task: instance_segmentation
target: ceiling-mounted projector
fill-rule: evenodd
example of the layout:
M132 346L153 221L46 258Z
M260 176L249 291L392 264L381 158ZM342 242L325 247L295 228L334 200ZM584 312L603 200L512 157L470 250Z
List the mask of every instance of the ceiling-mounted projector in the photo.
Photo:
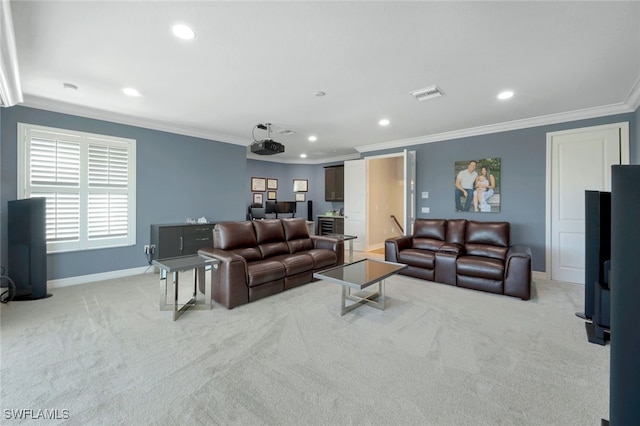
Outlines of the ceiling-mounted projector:
M270 134L270 129L271 123L266 123L265 125L261 124L256 125L254 128L254 131L256 127L263 130L267 130L267 137L261 141L257 141L254 135L254 141L251 146L251 152L260 155L271 155L279 153L283 153L285 150L285 146L271 139Z

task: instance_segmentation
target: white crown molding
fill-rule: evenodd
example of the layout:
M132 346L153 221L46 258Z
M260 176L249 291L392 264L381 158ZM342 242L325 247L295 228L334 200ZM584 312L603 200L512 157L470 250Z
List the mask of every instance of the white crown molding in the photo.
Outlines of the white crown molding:
M25 100L23 106L50 111L117 123L162 131L171 133L200 138L237 145L248 146L252 141L237 138L227 135L214 133L205 129L196 128L134 117L127 115L74 104L65 103L31 95L25 95Z
M640 107L640 75L634 85L630 91L625 102L630 108L634 111Z
M18 64L17 54L14 35L10 2L6 0L0 1L0 106L9 107L17 104L23 101Z
M490 125L458 130L454 131L399 140L369 145L357 146L354 148L360 152L367 152L395 148L462 138L522 129L579 120L631 112L636 110L626 103L621 103L601 107L589 108L565 113L555 114L525 119Z

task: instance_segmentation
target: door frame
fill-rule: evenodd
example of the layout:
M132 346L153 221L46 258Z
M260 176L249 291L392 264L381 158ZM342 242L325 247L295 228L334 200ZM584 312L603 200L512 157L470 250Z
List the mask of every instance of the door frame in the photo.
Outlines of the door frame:
M629 164L629 122L618 122L608 124L569 129L565 130L546 133L546 193L545 202L546 206L545 217L545 272L538 273L541 279L551 280L552 257L551 252L551 241L552 231L551 227L552 213L552 208L551 204L552 200L552 156L553 151L552 146L553 137L577 133L582 133L590 131L594 131L610 129L620 129L620 159L621 164Z

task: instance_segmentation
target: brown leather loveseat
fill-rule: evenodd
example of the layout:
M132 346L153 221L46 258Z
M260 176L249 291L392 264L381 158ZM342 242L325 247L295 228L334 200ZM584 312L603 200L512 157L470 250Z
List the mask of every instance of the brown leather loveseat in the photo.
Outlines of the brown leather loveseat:
M342 264L344 260L344 246L342 241L328 237L310 236L305 220L301 218L224 222L216 224L214 230L214 246L198 250L200 254L218 259L220 264L214 276L212 287L212 298L229 309L312 281L314 272L333 266Z
M510 224L506 222L490 222L470 221L463 219L416 219L413 236L402 236L385 240L385 260L409 265L400 274L461 287L518 297L524 300L530 300L531 278L531 251L526 245L510 245Z

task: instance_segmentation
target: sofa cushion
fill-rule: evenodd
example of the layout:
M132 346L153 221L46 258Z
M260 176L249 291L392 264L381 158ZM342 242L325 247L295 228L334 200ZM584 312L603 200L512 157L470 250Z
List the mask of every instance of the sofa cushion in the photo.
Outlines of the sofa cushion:
M302 251L313 249L313 243L309 235L306 221L302 218L289 218L285 219L282 219L282 223L284 230L286 240L289 247L290 253L296 253Z
M230 251L243 257L248 261L253 261L261 259L262 255L257 246L256 235L252 224L249 220L242 222L222 222L215 225L214 230L214 248Z
M338 260L338 256L334 251L326 249L314 249L303 252L312 257L314 266L313 267L314 270L318 270L326 267L335 265Z
M456 271L458 275L472 276L502 281L504 277L504 263L497 259L475 256L462 256L457 259Z
M285 241L284 230L281 221L282 220L275 219L271 220L261 220L253 221L257 243L263 258L266 258L289 253L289 248Z
M435 252L418 249L407 249L401 251L398 255L398 262L412 266L430 269L435 269Z
M447 221L440 219L416 219L414 225L414 230L412 246L414 248L427 250L438 251L445 240L446 234L446 227Z
M251 287L259 285L284 278L286 273L284 264L280 261L269 259L247 263L248 286Z
M299 274L305 272L313 270L314 262L312 257L307 253L297 253L293 254L289 254L276 256L269 259L272 260L276 260L282 262L285 268L285 276L287 277Z

